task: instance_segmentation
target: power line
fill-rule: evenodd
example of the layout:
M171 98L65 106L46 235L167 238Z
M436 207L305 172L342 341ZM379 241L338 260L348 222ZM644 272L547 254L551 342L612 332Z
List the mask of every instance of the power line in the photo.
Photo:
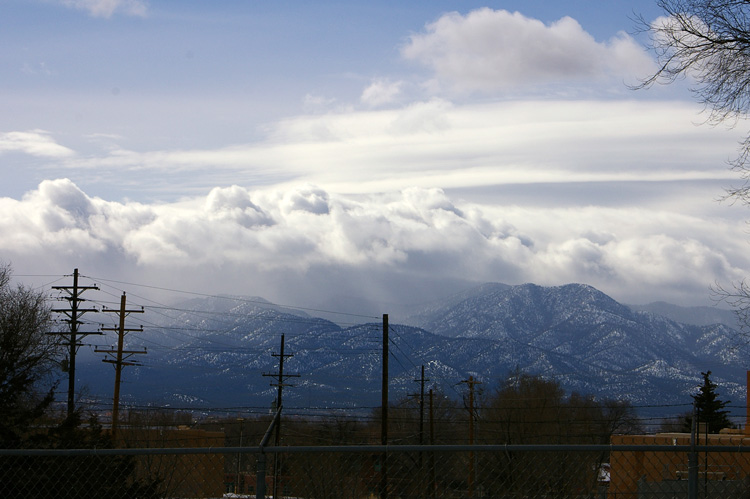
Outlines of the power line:
M188 291L149 285L99 278L89 277L99 281L136 286L151 289L180 293L189 295L206 297L220 299L228 299L242 302L268 305L269 303L265 301L219 295L215 295ZM329 310L280 304L274 304L274 305L286 308L323 313L373 319L378 319L378 316L373 316L334 311Z

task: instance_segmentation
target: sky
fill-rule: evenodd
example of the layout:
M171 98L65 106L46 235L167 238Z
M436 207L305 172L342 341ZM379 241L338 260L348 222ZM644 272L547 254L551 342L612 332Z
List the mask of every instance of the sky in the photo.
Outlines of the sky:
M211 294L226 293L263 297L282 304L387 313L389 306L422 303L485 282L556 284L589 283L625 304L665 301L681 305L713 304L711 285L738 282L749 269L746 208L717 200L738 180L728 166L748 128L742 123L713 126L690 92L690 80L634 90L657 66L635 19L656 20L660 14L653 1L343 2L338 1L2 0L0 18L0 261L10 263L19 279L32 282L78 270L88 277Z

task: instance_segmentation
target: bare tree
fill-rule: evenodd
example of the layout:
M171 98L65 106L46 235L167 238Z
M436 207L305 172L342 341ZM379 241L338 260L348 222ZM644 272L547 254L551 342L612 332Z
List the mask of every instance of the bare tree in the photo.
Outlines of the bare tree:
M689 76L696 81L693 91L698 99L710 109L712 121L718 122L745 116L750 106L749 84L750 80L750 3L745 0L657 0L657 4L666 15L650 24L641 18L640 23L651 35L651 45L657 55L659 68L652 76L644 81L645 86L658 82L672 82L679 78Z
M681 78L690 78L694 83L691 88L696 98L710 113L707 121L712 124L727 123L733 126L741 119L746 118L750 111L750 2L746 0L656 0L665 16L651 23L641 17L638 21L642 30L649 33L651 47L657 55L658 70L641 83L640 88L659 83L670 83ZM714 290L718 300L727 302L736 312L739 324L750 334L750 284L744 280L727 287L717 284ZM750 205L750 134L740 142L739 155L730 163L741 179L739 185L727 188L725 200Z
M691 89L697 99L710 112L708 122L715 124L728 122L733 125L740 119L746 117L750 108L750 2L744 0L656 0L665 15L651 23L642 18L638 20L641 28L649 33L651 47L656 53L659 68L655 73L643 81L640 87L647 87L657 83L670 83L682 78L691 78L694 82ZM750 170L747 166L750 150L750 135L741 142L740 154L733 163L733 167L740 173L745 182L741 187L728 189L728 195L745 203L750 202Z
M55 381L54 374L59 347L51 336L46 334L49 330L50 311L44 295L21 285L15 286L11 285L11 269L9 265L0 265L0 442L10 446L16 443L27 425L40 416L52 400L52 390Z

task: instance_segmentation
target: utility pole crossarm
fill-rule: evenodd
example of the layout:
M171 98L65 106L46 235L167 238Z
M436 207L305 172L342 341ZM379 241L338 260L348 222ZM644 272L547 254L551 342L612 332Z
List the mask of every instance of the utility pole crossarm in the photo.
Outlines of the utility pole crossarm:
M77 340L85 338L87 336L100 336L104 334L100 331L83 332L77 331ZM48 332L45 334L52 336L70 336L70 332L52 331L53 332ZM64 342L63 344L68 345L70 344L68 339L68 342ZM77 346L81 346L81 344L77 342ZM78 322L79 325L84 323Z
M147 354L146 349L140 350L125 350L119 351L115 349L101 349L95 346L94 353L103 353L115 356L115 359L107 358L102 359L102 362L118 365L117 356L119 354L121 355L121 359L119 363L122 366L142 366L142 363L126 360L134 355L141 354Z
M89 286L85 286L76 285L72 286L52 286L51 289L58 290L74 290L71 294L75 294L76 290L83 292L83 291L92 289L99 290L99 287L95 285ZM76 273L74 270L74 276Z
M78 311L79 315L88 312L96 312L99 310L95 308L84 309L78 308L77 309L77 313ZM60 313L64 313L70 317L68 314L72 311L69 309L53 309L50 311ZM84 300L80 300L78 301L82 301Z
M120 353L124 355L127 354L145 354L148 352L145 348L142 350L126 350L106 349L108 350L103 349L99 349L99 347L95 347L95 353L102 353L115 354Z
M137 362L122 360L124 361L120 361L119 365L122 367L133 366L143 366L143 364L139 362ZM116 360L110 359L103 359L102 362L111 364L116 365L118 364Z

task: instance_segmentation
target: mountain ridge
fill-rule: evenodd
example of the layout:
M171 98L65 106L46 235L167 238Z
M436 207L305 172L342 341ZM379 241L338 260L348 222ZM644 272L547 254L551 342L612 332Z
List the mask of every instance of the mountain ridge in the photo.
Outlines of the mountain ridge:
M546 287L530 284L511 286L499 283L488 283L425 306L399 323L391 322L391 398L402 397L414 390L414 381L422 364L435 387L451 394L457 383L471 375L492 386L516 368L559 381L566 391L591 394L599 398L629 399L634 405L686 404L700 380L700 372L711 369L724 394L736 401L744 398L745 371L740 353L733 343L740 333L725 324L697 325L681 323L651 312L634 310L585 283ZM278 306L258 298L193 298L188 305L175 308L172 316L148 319L158 326L142 337L142 341L161 346L150 351L146 365L127 372L131 380L125 397L135 401L149 397L156 402L177 405L187 403L198 406L265 406L273 400L274 391L264 374L275 372L281 333L286 337L286 352L292 354L284 367L301 375L284 394L290 404L301 406L376 406L379 402L382 341L382 324L372 323L343 326L300 310ZM111 393L103 383L93 383L96 393Z

